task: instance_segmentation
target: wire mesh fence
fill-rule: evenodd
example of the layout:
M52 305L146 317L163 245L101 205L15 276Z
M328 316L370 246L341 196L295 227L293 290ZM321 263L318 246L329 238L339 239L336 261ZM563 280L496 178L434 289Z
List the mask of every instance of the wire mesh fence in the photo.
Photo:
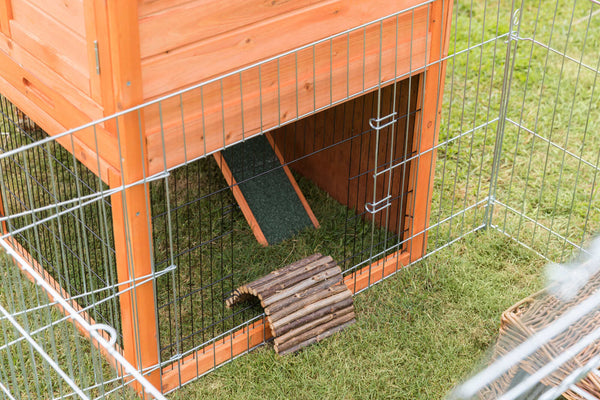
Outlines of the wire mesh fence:
M22 277L16 268L2 268L6 278L2 321L4 337L0 388L7 398L134 396L141 387L133 371L141 371L161 392L169 392L269 340L262 309L257 304L231 310L223 302L236 287L316 251L333 256L343 268L346 283L354 294L483 228L495 229L551 261L562 262L581 249L600 225L597 203L599 96L595 88L600 65L600 9L594 0L543 2L471 2L438 0L423 2L389 16L315 42L51 138L4 97L0 98L1 123L0 186L2 197L3 246L31 266L34 282L38 274L72 310ZM114 129L120 171L105 166L100 131ZM76 142L82 137L95 144L92 154L81 155ZM82 319L75 325L71 312Z

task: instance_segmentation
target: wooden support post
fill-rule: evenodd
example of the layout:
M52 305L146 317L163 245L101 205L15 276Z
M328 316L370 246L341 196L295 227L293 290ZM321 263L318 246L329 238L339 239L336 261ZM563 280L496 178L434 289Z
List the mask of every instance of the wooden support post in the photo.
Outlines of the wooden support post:
M407 248L410 252L410 261L412 262L422 257L426 253L427 239L427 234L426 230L429 225L435 168L436 154L434 148L437 144L445 79L446 61L441 61L447 56L449 40L452 5L452 0L437 0L431 4L429 15L429 30L431 39L428 61L429 66L423 74L424 82L420 84L417 107L421 109L416 113L415 130L416 136L413 142L413 150L418 155L411 167L410 186L413 192L412 200L407 205L407 213L413 216L412 220L408 219L409 234L412 238L407 244Z
M153 271L152 264L149 192L146 184L139 184L124 190L112 196L114 233L118 281L122 282L150 275ZM124 2L109 0L107 6L113 90L117 109L122 110L143 103L138 27L137 22L137 2ZM123 284L120 289L132 289L120 296L124 356L134 366L139 369L145 369L157 365L159 361L157 328L153 281L140 284ZM110 186L114 187L139 181L147 175L148 168L147 153L143 136L144 128L143 113L134 112L119 117L116 124L118 128L116 132L121 163L121 175L113 174L109 180ZM160 382L160 373L158 369L146 376L157 387Z
M0 0L0 31L7 36L10 37L10 21L12 18L12 9L11 0Z

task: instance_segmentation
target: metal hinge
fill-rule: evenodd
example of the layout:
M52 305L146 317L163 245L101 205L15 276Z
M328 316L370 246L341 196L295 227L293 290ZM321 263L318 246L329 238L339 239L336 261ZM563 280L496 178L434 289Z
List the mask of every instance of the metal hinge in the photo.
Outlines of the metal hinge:
M96 67L96 73L100 75L100 71L99 54L98 41L96 40L93 42L94 46L95 55Z

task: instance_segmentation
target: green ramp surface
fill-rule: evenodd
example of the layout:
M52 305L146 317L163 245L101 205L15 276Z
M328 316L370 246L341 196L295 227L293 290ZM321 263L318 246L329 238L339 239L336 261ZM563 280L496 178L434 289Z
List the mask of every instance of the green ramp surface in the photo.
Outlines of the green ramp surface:
M223 150L222 154L232 174L248 204L269 245L275 244L291 237L308 226L312 226L312 222L273 149L265 136L260 135Z

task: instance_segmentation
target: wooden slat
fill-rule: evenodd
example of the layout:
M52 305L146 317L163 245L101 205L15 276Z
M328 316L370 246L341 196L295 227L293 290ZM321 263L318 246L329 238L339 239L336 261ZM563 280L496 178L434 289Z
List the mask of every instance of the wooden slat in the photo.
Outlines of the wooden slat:
M271 294L290 286L302 280L306 279L307 276L314 275L315 271L329 264L334 267L335 263L331 256L324 256L303 265L300 268L286 269L286 273L278 274L276 279L259 280L249 283L247 286L255 292L259 292L263 298L267 298ZM267 277L273 276L271 272ZM313 256L308 259L313 259ZM298 265L294 263L293 265Z
M12 0L13 10L13 20L11 20L11 30L12 38L50 68L58 73L64 78L89 95L89 80L86 44L83 38L49 16L45 11L34 6L25 0ZM84 16L82 14L77 16L83 20Z
M0 0L0 32L10 37L10 21L12 18L12 9L11 0Z
M115 102L112 77L112 70L110 40L107 12L106 0L85 0L86 24L88 31L86 39L88 43L88 51L95 53L93 41L98 41L98 52L100 67L100 74L91 79L92 88L99 84L101 103L103 107L103 115L108 116L113 114L117 111ZM108 121L104 124L113 131L115 131L114 121ZM95 70L95 61L90 67Z
M144 79L144 98L149 99L216 75L283 52L390 14L403 8L418 4L417 0L398 1L378 0L358 2L350 0L330 0L286 14L284 18L271 20L251 25L217 37L161 55L142 60L142 68ZM410 41L410 35L403 35L398 38Z
M398 271L409 264L411 254L408 252L400 250L361 269L344 277L344 282L352 293L356 293L380 281Z
M399 15L396 33L396 19L387 20L382 24L383 36L381 57L379 52L380 36L380 25L373 26L365 31L366 43L362 31L318 46L314 51L310 48L293 55L269 63L224 80L184 94L181 99L175 98L162 102L161 107L155 106L146 109L148 143L150 169L153 173L163 169L165 153L168 166L178 165L186 158L191 159L253 135L296 117L345 98L377 84L381 62L381 75L383 80L416 71L426 61L425 48L427 37L427 5L412 13ZM410 36L404 33L414 27L414 42L410 45ZM186 148L182 148L184 123ZM172 71L168 76L176 75Z
M83 0L62 0L58 1L40 0L26 0L32 5L45 12L56 21L75 33L81 37L85 37L84 8Z
M295 352L307 346L318 342L344 329L355 322L355 316L353 311L348 314L344 315L329 322L318 326L307 332L301 335L295 340L277 345L274 346L275 350L278 354L283 355Z
M266 20L274 17L285 18L283 14L323 1L321 0L271 1L259 0L240 0L233 2L225 2L217 0L197 0L180 4L175 7L167 8L151 15L141 17L139 21L142 59L183 47L231 31L259 22L263 25Z
M341 316L351 314L354 316L354 307L350 306L329 314L323 317L317 319L310 323L305 324L295 329L289 331L283 335L279 336L274 339L275 345L287 342L297 336L304 333L309 330L322 324L327 323Z
M144 80L144 98L149 99L216 75L283 52L387 15L406 7L419 4L417 0L394 1L384 0L374 0L359 2L348 0L330 0L286 14L284 18L271 20L251 25L224 35L147 59L143 59L142 64ZM406 35L410 30L405 29L400 39L410 41L410 35Z
M123 283L153 274L150 206L148 197L149 189L147 185L141 184L129 188L112 196L114 237L118 280ZM107 10L115 102L120 110L140 104L143 100L139 50L139 39L137 25L137 2L123 2L109 1ZM150 281L136 286L119 297L121 310L123 346L124 356L135 367L141 370L158 365L159 356L157 346L158 337L153 282ZM111 176L109 181L111 188L136 182L144 178L147 171L147 163L145 141L140 138L140 131L144 129L143 113L129 113L119 118L118 122L119 154L122 158L121 175ZM158 388L160 381L160 374L157 370L147 375L149 381ZM120 290L129 288L131 284L120 285ZM142 390L138 383L133 383L137 390Z
M68 90L69 85L51 72L43 68L39 69L40 74L33 74L17 65L13 60L0 51L0 91L28 115L50 135L54 135L89 122L92 118L81 112L86 101L82 97L78 97ZM95 131L90 128L75 133L73 137L74 153L78 159L88 168L101 177L103 181L107 182L109 169L115 171L118 164L118 155L116 141L102 126L98 126ZM71 144L71 137L66 136L57 140L69 151L73 151ZM37 76L48 77L44 82L49 82L54 86L48 87ZM0 33L0 48L4 40L10 40ZM13 51L19 52L20 48L13 42ZM76 99L81 99L77 108L72 102ZM25 59L32 62L28 65L36 65L34 60ZM67 97L63 97L61 93L67 94L72 93Z
M44 98L49 99L43 107L50 110L54 107L59 114L55 117L61 122L72 128L76 127L95 119L102 118L102 107L95 102L81 90L30 53L18 43L5 35L0 33L0 52L3 60L0 64L0 72L3 77L18 87L19 83L13 81L25 78L29 81L34 83ZM64 98L67 102L61 102L60 98Z
M148 16L155 13L163 12L169 9L186 3L191 0L138 0L138 10L140 18Z
M415 161L412 169L410 186L413 193L413 197L408 205L408 213L413 216L413 221L409 225L409 235L415 237L406 245L411 254L411 261L417 260L425 254L427 243L427 234L426 229L429 225L429 220L433 190L436 156L436 151L429 151L438 144L446 66L446 61L438 61L445 58L448 52L452 9L452 0L439 0L432 4L429 27L431 33L432 43L430 47L430 59L432 64L424 74L425 80L420 88L418 101L423 105L416 117L417 131L420 136L414 143L414 151L421 155Z

